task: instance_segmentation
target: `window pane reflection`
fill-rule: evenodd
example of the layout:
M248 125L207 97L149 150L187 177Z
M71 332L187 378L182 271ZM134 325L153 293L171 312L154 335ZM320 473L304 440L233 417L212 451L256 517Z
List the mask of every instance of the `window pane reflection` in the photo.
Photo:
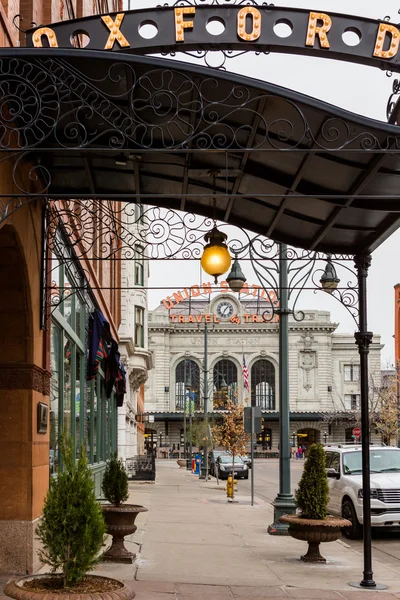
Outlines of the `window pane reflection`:
M71 367L73 346L71 341L67 338L65 338L64 351L64 420L64 433L71 435L71 395L72 391L71 380Z
M82 442L80 429L81 425L81 386L83 374L82 363L82 355L78 352L76 352L76 371L75 394L75 436L76 442L75 446L76 450L76 456L79 457L80 453L80 446Z
M75 301L74 303L75 298L74 291L72 288L71 283L68 277L67 272L65 272L64 281L64 300L63 305L64 311L64 315L69 325L73 326L74 316L74 312L75 306L74 308Z
M61 331L53 322L51 325L51 351L50 360L51 368L50 391L50 417L49 424L50 430L49 434L50 440L50 472L51 474L55 472L58 465L58 438L59 416L59 382L60 347Z

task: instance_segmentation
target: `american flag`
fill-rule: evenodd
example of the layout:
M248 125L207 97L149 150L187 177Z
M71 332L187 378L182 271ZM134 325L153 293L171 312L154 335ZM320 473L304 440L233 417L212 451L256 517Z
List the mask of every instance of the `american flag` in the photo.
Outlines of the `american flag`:
M244 383L244 387L248 392L249 390L249 372L246 363L245 355L243 353L243 368L242 366L243 373Z

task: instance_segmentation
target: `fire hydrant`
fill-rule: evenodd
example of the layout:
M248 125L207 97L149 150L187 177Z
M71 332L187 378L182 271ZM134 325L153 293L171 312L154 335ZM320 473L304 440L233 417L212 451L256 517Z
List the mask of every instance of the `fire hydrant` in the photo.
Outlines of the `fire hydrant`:
M227 491L227 495L228 499L233 499L234 485L238 484L237 483L237 480L234 480L230 475L227 479L226 489Z

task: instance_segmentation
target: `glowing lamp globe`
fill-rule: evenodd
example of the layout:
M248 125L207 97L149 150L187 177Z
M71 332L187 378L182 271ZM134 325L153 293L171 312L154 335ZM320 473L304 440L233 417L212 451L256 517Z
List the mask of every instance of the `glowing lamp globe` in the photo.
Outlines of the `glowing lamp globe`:
M203 237L207 243L208 242L204 249L201 259L201 266L206 273L214 277L215 284L218 282L218 277L228 271L231 265L231 257L225 242L228 236L215 227Z

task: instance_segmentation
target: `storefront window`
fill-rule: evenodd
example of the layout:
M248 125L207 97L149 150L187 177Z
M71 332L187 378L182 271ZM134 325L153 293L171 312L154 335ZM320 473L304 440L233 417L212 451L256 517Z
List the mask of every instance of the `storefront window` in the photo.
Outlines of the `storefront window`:
M89 315L94 309L93 305L85 302L78 289L81 278L70 260L67 266L55 257L52 260L51 280L52 284L52 315L50 355L52 376L50 386L50 474L55 473L58 463L58 448L60 431L71 436L75 449L75 456L79 456L81 444L83 443L90 464L103 462L115 450L117 441L112 429L116 415L115 401L106 399L105 388L105 372L101 366L94 380L86 381L86 363L88 353L87 326Z
M71 370L73 353L73 346L71 342L68 338L64 338L64 378L63 409L63 429L65 433L70 435L72 433L71 428L71 421L72 417L71 413L72 407L71 405L72 391Z
M76 367L75 390L75 440L76 456L79 457L80 453L80 448L81 444L84 440L83 435L83 429L81 419L82 415L81 410L81 403L83 390L82 389L84 381L84 372L83 355L78 351L76 351Z
M59 390L60 381L59 374L60 350L61 330L52 322L51 331L51 354L50 358L51 366L50 395L50 416L49 420L50 454L50 474L54 473L58 464L58 442L59 412L59 399L60 395Z

